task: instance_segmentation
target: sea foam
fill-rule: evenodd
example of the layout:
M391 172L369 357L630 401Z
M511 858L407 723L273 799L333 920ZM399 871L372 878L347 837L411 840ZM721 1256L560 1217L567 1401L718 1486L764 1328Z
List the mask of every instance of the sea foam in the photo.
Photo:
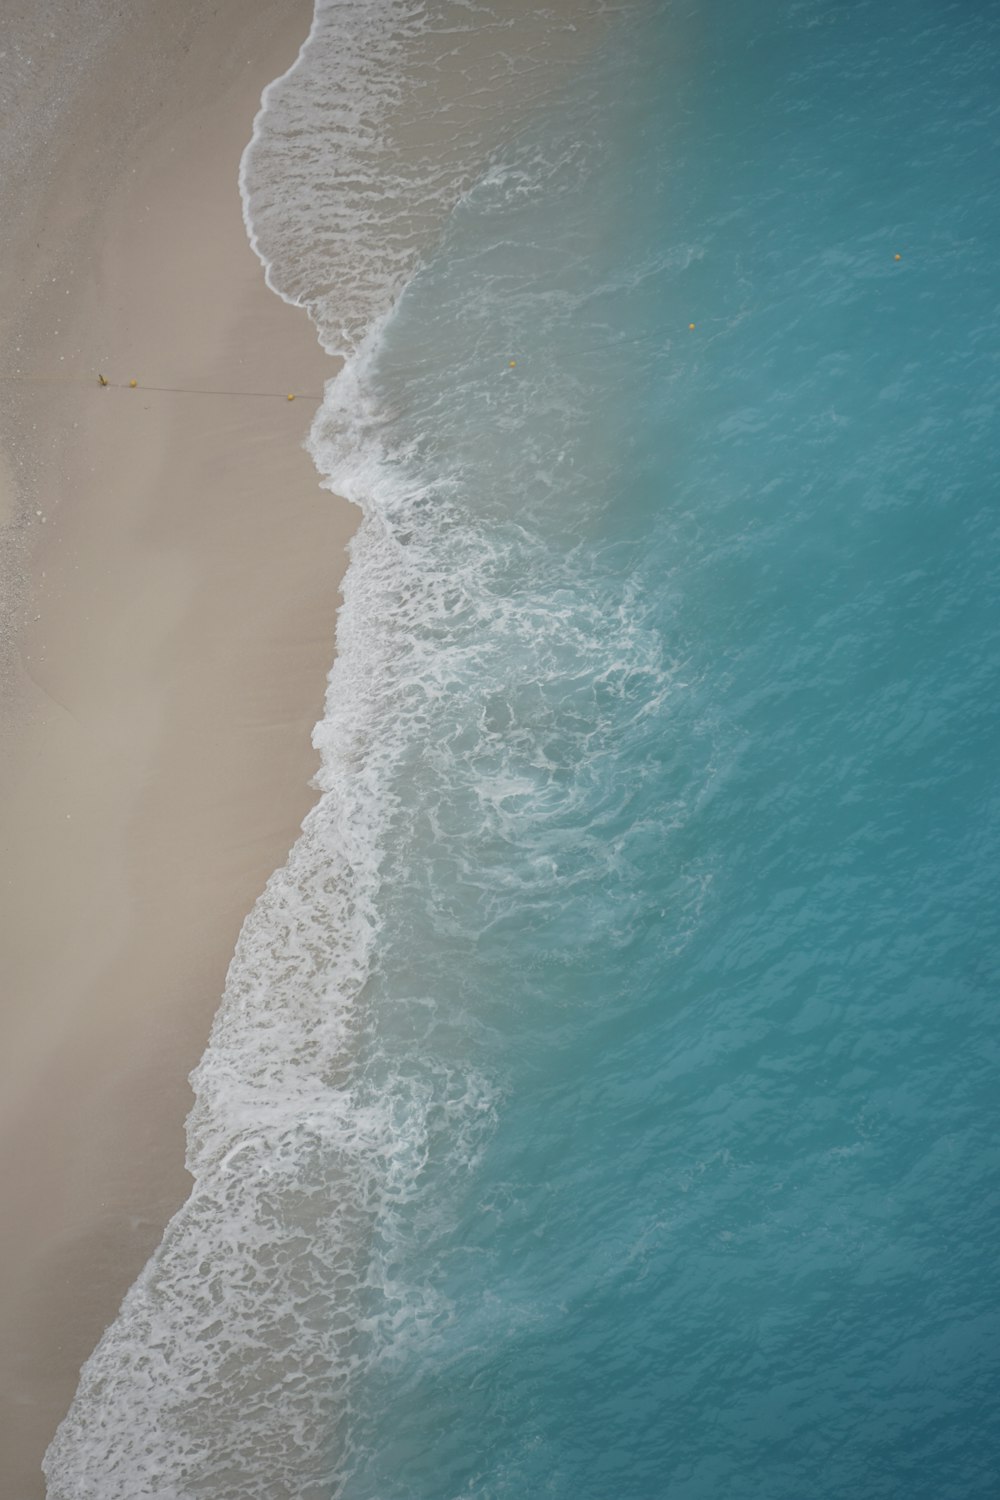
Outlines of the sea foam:
M308 310L327 349L348 357L316 419L310 443L323 483L360 505L363 519L352 548L324 717L315 730L321 795L284 867L274 874L243 926L207 1051L191 1078L197 1100L188 1121L187 1162L195 1187L83 1370L75 1401L45 1456L49 1500L133 1500L144 1493L166 1500L328 1500L351 1467L354 1380L375 1359L449 1315L431 1289L394 1282L396 1222L432 1153L466 1173L491 1130L503 1084L474 1066L432 1048L402 1060L379 1040L370 984L385 926L384 884L399 874L407 769L456 673L449 634L469 610L491 616L489 574L497 565L446 500L449 478L409 462L416 437L388 428L384 394L373 379L401 293L466 192L496 171L497 141L515 138L558 73L589 43L580 8L368 1L321 4L295 65L266 90L239 176L248 231L274 291ZM529 617L510 604L503 610L527 634Z

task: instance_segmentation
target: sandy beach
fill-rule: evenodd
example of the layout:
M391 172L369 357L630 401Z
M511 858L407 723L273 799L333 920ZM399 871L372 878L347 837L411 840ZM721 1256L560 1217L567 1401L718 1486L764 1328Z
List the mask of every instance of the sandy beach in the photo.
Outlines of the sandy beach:
M14 524L5 597L15 617L6 630L3 688L0 1118L0 1440L4 1496L22 1500L44 1495L39 1460L74 1392L78 1371L187 1190L182 1124L192 1098L185 1078L202 1051L241 922L270 872L281 863L313 798L309 783L318 762L309 742L333 653L337 581L356 512L322 492L302 441L331 365L306 318L270 293L244 235L236 172L263 86L290 65L309 28L310 4L227 0L206 14L194 6L135 6L92 66L69 129L23 182L14 274L0 284L5 346L5 443L0 477Z

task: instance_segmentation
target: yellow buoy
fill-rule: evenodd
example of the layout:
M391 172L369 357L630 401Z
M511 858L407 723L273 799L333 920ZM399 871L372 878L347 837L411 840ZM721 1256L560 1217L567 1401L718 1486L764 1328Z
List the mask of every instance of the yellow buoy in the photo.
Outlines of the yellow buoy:
M130 388L136 388L138 383L136 379L131 379L129 383Z
M690 331L694 331L696 326L693 322L688 325Z
M516 368L517 361L512 359L508 363L508 368Z
M289 402L294 400L296 396L292 393L287 394L287 399Z
M897 262L901 260L901 254L897 253L894 256L895 261L897 261Z

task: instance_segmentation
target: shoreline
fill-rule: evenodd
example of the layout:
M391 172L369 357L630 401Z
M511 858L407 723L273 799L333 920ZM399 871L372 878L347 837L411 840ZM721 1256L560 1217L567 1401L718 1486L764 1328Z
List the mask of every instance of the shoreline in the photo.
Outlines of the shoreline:
M278 19L266 7L227 0L205 19L190 5L165 20L143 12L125 22L106 69L130 58L134 75L113 151L94 161L90 118L46 172L28 226L45 226L45 272L27 277L22 367L71 372L59 385L17 385L11 405L19 442L4 458L28 499L17 607L22 619L3 680L3 990L0 1185L4 1206L0 1303L0 1443L8 1489L22 1500L44 1495L40 1459L75 1390L78 1372L188 1190L182 1125L192 1100L186 1077L203 1050L241 924L270 873L281 864L314 797L309 784L319 762L309 743L333 657L338 585L357 512L326 494L302 445L315 402L188 394L193 390L319 392L335 370L307 318L270 291L244 230L236 172L264 86L291 64L309 29L313 7L298 0ZM146 91L145 56L160 30L170 31ZM96 73L81 96L93 115L100 87ZM115 384L100 390L98 368Z

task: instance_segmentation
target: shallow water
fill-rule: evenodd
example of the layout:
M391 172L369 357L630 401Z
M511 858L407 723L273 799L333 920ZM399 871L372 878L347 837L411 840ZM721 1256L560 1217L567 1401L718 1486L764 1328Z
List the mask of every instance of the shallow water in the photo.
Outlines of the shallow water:
M380 187L400 103L454 41L463 10L325 4L298 69L270 93L243 176L249 221L278 290L309 305L327 343L350 353L309 440L321 475L362 507L324 723L324 798L244 928L189 1125L196 1190L91 1362L48 1460L51 1497L508 1497L982 1497L1000 1466L996 1203L996 665L998 311L995 280L998 19L956 3L721 0L710 8L661 0L625 6L566 51L565 14L531 34L545 81L468 140L393 178L401 235Z

